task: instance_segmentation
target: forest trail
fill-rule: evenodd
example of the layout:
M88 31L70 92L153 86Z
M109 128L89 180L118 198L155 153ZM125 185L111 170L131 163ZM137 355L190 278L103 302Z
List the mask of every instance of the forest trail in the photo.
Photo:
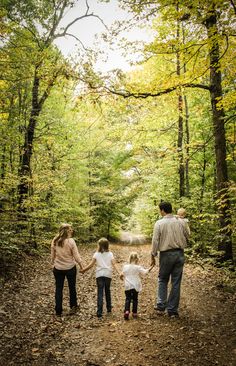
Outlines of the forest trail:
M140 294L139 309L139 319L126 321L123 318L124 291L122 282L115 273L112 282L113 313L109 316L104 314L103 320L96 319L96 287L93 269L83 275L79 274L77 284L78 292L81 308L79 313L73 316L68 316L68 290L66 285L64 300L65 315L62 323L54 320L54 281L48 255L37 260L34 258L21 268L21 276L5 284L0 294L0 365L45 366L105 366L189 366L204 365L232 366L236 364L236 317L235 294L221 286L221 271L208 268L203 268L199 265L185 264L180 311L181 318L178 320L156 315L153 309L156 291L157 267L143 279L143 290ZM137 250L141 257L140 265L149 266L150 246L127 246L111 245L111 249L117 260L119 268L127 261L130 251ZM85 264L89 262L95 249L91 246L87 247L78 247Z

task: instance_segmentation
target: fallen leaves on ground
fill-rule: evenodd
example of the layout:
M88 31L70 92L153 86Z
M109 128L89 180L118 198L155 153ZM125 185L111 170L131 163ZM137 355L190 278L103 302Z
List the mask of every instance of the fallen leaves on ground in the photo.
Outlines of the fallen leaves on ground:
M158 316L153 309L155 301L157 281L157 267L143 279L143 290L139 296L139 318L126 321L123 318L124 294L123 283L115 273L112 280L113 313L105 314L101 320L96 318L96 288L95 275L93 270L83 275L79 274L77 279L78 297L80 304L80 312L72 316L68 316L68 289L66 284L64 292L64 313L62 319L54 318L54 280L47 255L43 257L32 259L25 263L23 270L25 276L17 276L12 280L5 283L0 295L0 364L8 366L14 365L35 366L71 366L75 365L84 366L157 366L192 366L203 365L234 366L236 356L236 322L235 293L221 290L222 272L209 267L203 268L197 265L189 264L185 266L180 309L180 319L170 319L165 316ZM112 245L111 248L120 268L128 258L130 250L137 250L141 255L141 265L149 266L150 246L132 246ZM89 262L95 249L91 246L82 246L80 251L85 263Z

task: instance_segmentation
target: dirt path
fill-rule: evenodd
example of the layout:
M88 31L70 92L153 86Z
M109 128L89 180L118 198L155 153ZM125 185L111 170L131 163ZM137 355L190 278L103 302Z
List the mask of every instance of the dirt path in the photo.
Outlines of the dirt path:
M78 281L78 294L81 305L81 312L73 316L66 315L61 323L54 320L54 281L51 270L48 256L39 260L35 268L33 262L26 268L20 284L19 279L5 285L0 295L0 365L45 366L53 365L62 366L102 366L106 365L117 366L166 366L184 366L207 365L230 366L236 365L236 317L235 294L225 291L221 286L221 271L190 265L185 265L180 312L181 318L177 320L171 320L167 317L158 317L153 309L155 299L157 271L156 267L143 281L143 290L140 295L139 310L139 318L135 320L123 321L123 315L124 293L122 281L115 275L112 281L113 312L111 316L105 315L102 321L96 318L96 289L93 271L79 276ZM149 266L149 246L130 247L118 246L111 247L121 269L123 263L127 260L130 250L137 250L141 255L141 264ZM81 247L80 252L86 264L91 258L94 248ZM64 301L65 314L68 310L68 291L66 287Z

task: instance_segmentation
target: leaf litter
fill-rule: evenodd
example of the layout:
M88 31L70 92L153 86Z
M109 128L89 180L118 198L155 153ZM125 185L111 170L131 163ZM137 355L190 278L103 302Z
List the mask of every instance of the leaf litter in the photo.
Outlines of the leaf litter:
M93 271L77 277L78 298L80 303L80 312L72 316L68 316L68 288L65 284L63 304L65 310L62 319L56 319L54 315L54 280L48 255L28 260L19 269L19 274L5 283L0 294L0 364L8 366L14 365L35 366L71 366L75 365L84 366L142 366L171 366L192 366L203 365L234 366L236 357L236 293L223 291L222 280L223 272L212 267L203 268L197 265L187 264L184 269L180 307L180 319L172 320L165 316L159 317L153 308L155 303L157 280L157 267L151 273L143 279L143 290L139 296L139 318L126 321L123 318L124 294L123 283L115 273L112 280L113 314L104 314L102 320L96 318L96 288L95 275ZM142 256L142 265L149 267L150 245L134 246L110 245L120 269L129 256L129 251L137 250ZM95 249L94 246L84 246L79 249L85 264L89 262Z

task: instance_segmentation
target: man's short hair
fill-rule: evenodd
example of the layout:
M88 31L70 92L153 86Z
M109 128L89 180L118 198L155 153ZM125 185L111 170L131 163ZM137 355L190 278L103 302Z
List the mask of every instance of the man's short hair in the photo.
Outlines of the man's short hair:
M159 206L160 210L162 211L162 210L166 213L168 213L166 214L172 213L172 206L170 202L164 202L164 201L160 203Z

